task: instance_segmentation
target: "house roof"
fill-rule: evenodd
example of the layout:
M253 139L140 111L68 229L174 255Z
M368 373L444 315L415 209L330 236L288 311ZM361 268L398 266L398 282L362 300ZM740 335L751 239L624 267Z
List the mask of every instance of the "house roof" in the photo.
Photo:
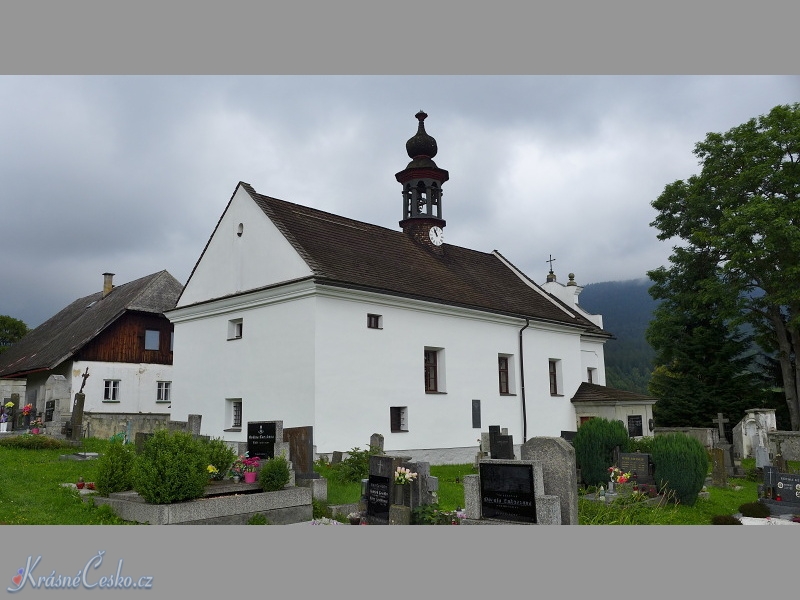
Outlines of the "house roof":
M442 256L435 254L416 242L407 234L259 194L248 183L240 182L239 186L243 187L307 263L318 283L366 290L531 319L570 325L599 335L610 336L578 312L546 292L516 269L498 253L486 253L444 243Z
M0 356L0 377L22 376L32 372L52 369L71 357L126 312L130 311L161 314L174 307L183 286L169 273L165 270L114 287L105 298L102 291L76 300L45 322L28 333Z
M622 401L644 403L653 403L657 401L657 398L649 396L612 388L592 383L582 382L580 386L571 400L572 403L595 402L605 402L614 403Z

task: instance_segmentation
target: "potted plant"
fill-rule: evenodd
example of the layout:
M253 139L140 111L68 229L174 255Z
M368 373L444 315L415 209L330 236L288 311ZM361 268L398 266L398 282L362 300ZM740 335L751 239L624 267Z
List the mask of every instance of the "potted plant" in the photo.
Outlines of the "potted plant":
M235 460L231 466L229 472L230 476L235 483L239 483L245 471L244 456L238 456Z
M260 458L256 457L246 457L243 459L244 469L244 477L245 483L255 483L257 476L257 471L260 465Z
M30 433L35 435L41 433L41 429L43 425L41 417L36 417L31 423L31 428Z
M4 404L0 409L0 432L6 432L8 427L9 416L14 406L13 402L10 401Z

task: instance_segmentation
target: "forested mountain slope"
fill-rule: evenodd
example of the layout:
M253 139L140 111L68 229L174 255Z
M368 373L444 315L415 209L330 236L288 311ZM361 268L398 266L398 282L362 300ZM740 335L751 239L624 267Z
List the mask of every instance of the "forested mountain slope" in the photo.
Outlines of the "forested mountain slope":
M652 369L652 360L655 353L645 340L645 333L657 303L649 295L648 290L652 283L647 277L634 280L606 282L585 285L579 297L579 305L590 313L603 315L603 327L616 337L605 344L606 377L608 386L648 395L647 385Z

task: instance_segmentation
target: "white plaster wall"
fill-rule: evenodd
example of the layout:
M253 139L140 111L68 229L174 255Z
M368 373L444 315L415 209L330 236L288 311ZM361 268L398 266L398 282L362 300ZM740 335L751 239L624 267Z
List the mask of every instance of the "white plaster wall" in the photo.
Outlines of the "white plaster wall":
M320 453L366 446L372 433L382 433L386 451L433 448L475 448L481 433L491 425L505 426L518 444L523 435L519 367L518 333L522 325L518 320L484 316L458 311L447 314L441 307L399 302L383 304L380 299L349 299L324 297L317 304L317 405L315 442ZM528 437L541 434L556 435L574 425L574 410L569 400L579 384L580 367L579 335L571 335L568 343L557 342L564 335L529 327L525 333L526 391L528 407ZM446 394L428 394L424 392L423 367L425 347L444 348L444 365L439 368L444 373ZM571 395L550 399L545 348L553 348L562 343L564 348L558 352L565 364L564 377ZM514 396L501 396L498 389L497 354L513 355ZM390 431L390 406L405 406L408 410L408 432L394 433ZM472 399L481 399L481 429L472 428ZM373 330L366 327L368 312L383 316L383 330ZM540 369L536 362L542 360L545 365Z
M527 403L528 425L527 437L550 436L559 436L562 430L573 430L575 423L575 412L571 400L585 376L582 360L580 335L563 328L533 324L524 332L525 342L525 380ZM559 396L551 396L549 385L549 359L560 359L562 377Z
M70 399L79 391L83 381L82 376L88 366L89 374L83 392L85 394L84 411L119 413L170 413L169 404L157 402L157 381L174 381L173 365L138 363L115 363L84 361L72 362ZM104 382L108 379L120 380L119 402L104 402Z
M182 293L178 307L195 303L310 275L310 269L285 238L244 189L240 187L234 195L210 240L205 252ZM243 226L242 236L236 235L240 222Z
M606 379L604 355L604 343L598 340L584 338L581 342L581 366L583 374L583 381L587 381L587 369L591 367L595 369L595 379L593 383L606 386Z
M185 420L191 414L202 414L201 433L234 441L246 442L247 421L284 420L284 427L314 425L314 309L314 299L308 296L287 302L270 298L274 302L246 309L230 307L217 311L213 303L192 314L172 317L175 321L173 420ZM228 398L241 398L243 426L241 432L226 432L225 407ZM242 339L228 340L228 322L240 318L243 324Z

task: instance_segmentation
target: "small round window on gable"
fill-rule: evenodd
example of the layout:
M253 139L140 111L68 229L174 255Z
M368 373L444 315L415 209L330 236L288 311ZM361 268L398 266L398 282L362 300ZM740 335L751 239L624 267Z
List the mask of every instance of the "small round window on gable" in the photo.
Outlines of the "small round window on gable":
M241 237L243 233L243 227L244 229L243 223L239 223L238 227L237 228L237 236Z

